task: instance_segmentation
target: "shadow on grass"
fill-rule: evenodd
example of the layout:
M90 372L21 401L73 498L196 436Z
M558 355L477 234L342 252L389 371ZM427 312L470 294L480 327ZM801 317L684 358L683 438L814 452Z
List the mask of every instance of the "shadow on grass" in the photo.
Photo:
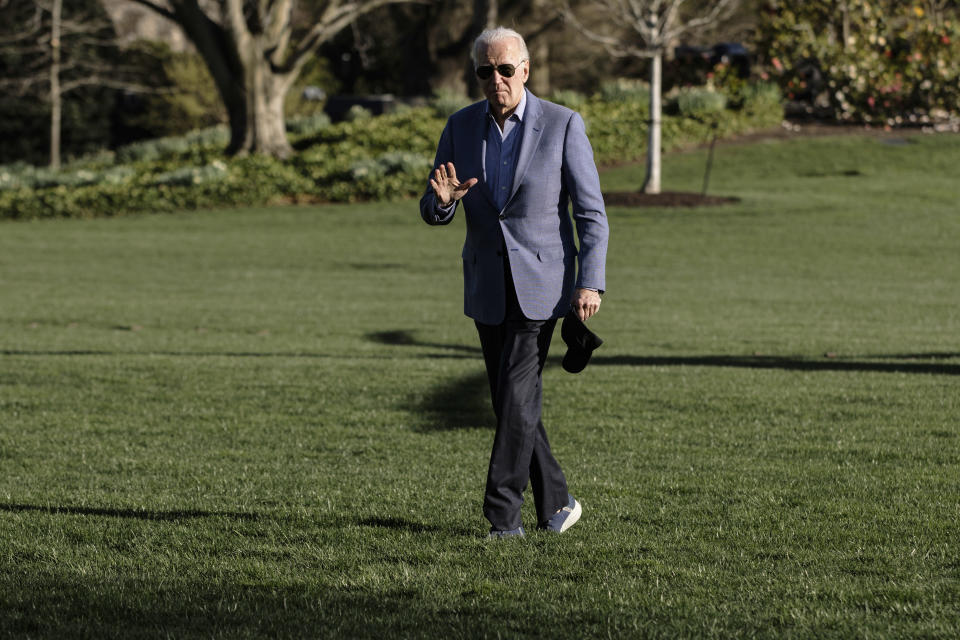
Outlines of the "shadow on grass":
M480 426L495 427L495 420L490 401L489 383L485 371L481 370L477 373L449 381L436 387L424 398L408 408L424 416L424 423L418 427L422 431L437 431ZM483 367L482 360L478 366Z
M426 397L408 406L409 410L424 417L424 423L418 427L420 431L430 431L447 430L473 426L494 426L493 417L489 396L489 384L484 367L481 349L476 347L420 341L408 329L370 333L366 335L369 340L383 344L395 346L408 346L458 352L454 354L444 353L422 355L426 358L475 358L478 364L478 371L467 376L450 380L433 388Z
M776 369L790 371L836 371L960 375L960 364L919 362L923 359L942 359L960 357L960 354L916 354L912 355L877 355L819 359L784 356L741 356L719 355L689 356L640 356L620 355L612 356L594 355L590 361L590 366L697 366L760 369ZM899 362L883 362L884 359L899 359ZM906 362L902 360L918 360L915 362Z
M194 357L258 358L297 358L320 359L329 358L344 359L348 358L353 359L363 358L365 356L348 356L301 352L233 352L211 351L207 352L191 351L121 351L99 350L11 350L0 350L0 355L8 356L149 356Z
M468 591L450 593L443 603L413 588L376 588L357 586L330 586L308 580L269 585L243 584L241 580L221 577L206 581L197 575L160 582L145 576L120 576L109 581L79 578L66 572L35 572L30 575L17 574L0 576L0 606L4 613L0 622L0 635L7 637L55 638L343 638L363 639L452 637L461 638L506 637L541 637L538 631L552 623L547 612L523 611L523 616L507 602L492 602Z
M927 359L931 360L950 359L956 359L960 358L960 352L923 352L919 353L876 354L874 355L852 356L867 359L891 359L895 360L899 359L908 360L922 360Z
M842 371L906 373L944 375L960 375L960 364L928 362L932 360L960 359L960 352L920 352L916 353L872 354L817 358L794 356L747 356L725 355L673 356L593 355L589 366L703 366L802 371ZM0 350L2 356L146 356L256 358L309 358L359 359L371 357L360 355L350 356L297 352L194 352L160 351L126 352L91 350L11 350ZM367 334L369 340L390 345L440 349L449 353L433 353L414 356L431 359L454 358L481 358L480 348L461 345L426 342L415 339L410 331L400 330ZM459 393L475 388L486 388L486 375L482 372L474 379L454 382L449 392L438 391L438 407L455 407L465 399ZM558 366L563 355L554 355L547 360L551 366ZM477 414L469 408L465 411L472 416ZM478 406L467 398L469 405ZM899 362L883 362L892 359Z
M396 330L392 331L375 332L366 334L366 339L383 344L398 346L414 346L424 348L431 348L464 353L481 357L481 348L477 347L462 345L437 343L420 341L414 337L412 332L408 330ZM431 354L424 357L453 357L446 354Z
M0 512L23 513L40 513L54 515L106 517L113 518L126 518L145 521L162 522L175 522L194 519L219 518L251 522L260 521L265 518L258 513L191 510L168 510L164 511L109 508L31 505L27 504L0 503ZM363 517L357 520L349 518L335 518L322 521L310 520L313 525L336 528L353 525L422 534L429 533L442 533L476 537L476 531L462 527L445 527L413 521L406 518L393 516ZM273 514L265 516L267 520L290 520Z
M175 521L198 518L226 518L238 520L258 520L260 516L254 513L189 510L176 510L166 511L64 506L52 506L0 503L0 511L13 512L38 512L56 515L58 514L111 517L116 518L127 518L152 521Z
M929 352L886 354L871 354L814 358L795 356L756 355L752 356L720 355L664 356L604 355L599 351L590 359L590 366L699 366L762 369L778 369L792 371L840 371L908 373L954 375L960 374L960 364L928 362L932 360L960 359L960 352ZM479 348L419 341L410 330L398 330L367 334L368 339L384 344L464 351L481 356ZM466 384L461 381L452 382L449 389L437 391L436 398L440 407L455 407L457 400L466 387L483 387L486 379L484 374ZM556 366L560 364L565 345L561 342L554 345L555 354L548 359L549 365ZM431 354L422 357L445 357ZM882 362L894 359L898 362Z
M960 358L960 353L935 352L925 353L812 358L762 355L748 356L723 355L673 356L593 355L589 366L618 366L669 367L684 366L765 369L792 371L834 371L960 375L960 364L929 362L935 360ZM480 364L477 373L437 385L424 399L406 408L425 417L423 431L449 430L473 425L494 424L489 402L489 388L485 372ZM396 330L367 334L368 339L382 344L458 351L473 354L482 362L479 348L421 341L409 330ZM563 354L555 354L548 359L549 366L559 366ZM427 354L419 357L465 357L442 354ZM562 350L566 347L561 343L556 347Z

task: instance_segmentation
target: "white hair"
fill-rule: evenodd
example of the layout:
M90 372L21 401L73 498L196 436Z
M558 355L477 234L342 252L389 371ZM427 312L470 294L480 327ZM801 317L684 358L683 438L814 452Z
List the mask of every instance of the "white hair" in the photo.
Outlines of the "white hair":
M471 54L471 58L476 67L480 48L488 48L493 42L511 38L516 39L520 45L521 55L521 60L529 60L529 53L525 42L523 38L519 33L512 29L501 26L485 30L476 38Z

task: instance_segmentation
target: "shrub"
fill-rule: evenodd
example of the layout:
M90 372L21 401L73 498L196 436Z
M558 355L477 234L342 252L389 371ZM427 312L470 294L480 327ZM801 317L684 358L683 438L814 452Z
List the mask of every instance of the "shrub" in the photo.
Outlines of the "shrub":
M584 119L597 161L602 164L623 161L629 162L643 157L649 120L649 103L643 100L633 102L609 101L600 96L594 96L583 105L580 112Z
M350 107L344 117L346 121L351 122L370 120L373 116L372 112L359 104L355 104Z
M960 110L960 9L954 6L887 0L859 0L849 3L845 12L837 11L836 3L828 0L813 0L809 2L781 2L776 9L765 13L760 25L760 47L769 52L770 72L779 83L787 98L809 101L835 119L873 123L899 124L909 120L922 121L939 112L957 114Z
M727 107L727 98L724 94L708 88L696 87L686 87L677 90L672 98L680 115L688 118L713 120Z
M445 119L457 111L470 104L472 101L468 96L457 93L453 91L440 89L436 91L433 95L429 103L435 117Z
M572 109L578 111L587 103L587 97L583 94L573 90L563 90L554 92L550 97L550 100L557 103Z
M215 161L209 165L198 167L185 167L160 174L154 177L153 184L157 185L178 186L196 185L201 183L222 180L227 176L227 165L221 161Z
M135 172L133 168L121 165L100 170L95 170L80 168L73 170L55 170L44 167L34 167L25 163L16 163L0 167L0 190L27 189L46 189L58 187L72 187L101 184L122 184L134 176Z
M286 122L286 130L293 135L300 137L314 136L331 124L330 118L324 113L315 113L317 114L290 119Z
M648 83L641 80L622 78L604 83L601 87L600 94L603 100L610 102L616 102L620 101L649 103L650 97L650 88Z
M356 180L408 173L426 175L432 167L432 159L419 154L407 152L390 152L375 158L364 158L352 164L350 170L352 178Z
M250 205L295 201L349 201L413 196L422 193L445 119L433 104L376 117L366 115L359 119L330 124L323 115L292 120L288 126L300 151L287 161L259 155L227 157L222 153L229 137L225 127L204 129L179 138L166 138L131 145L116 152L86 157L56 172L23 164L0 166L0 217L15 218L119 216L138 211L161 211L240 204ZM664 149L671 149L717 135L722 136L778 124L781 116L776 86L759 84L742 87L738 103L710 89L690 89L676 94L677 109L685 113L712 113L718 124L714 130L706 120L666 115L662 121ZM592 97L569 93L561 95L584 116L598 164L633 161L645 156L649 109L645 84L623 81Z
M769 82L753 82L745 85L740 94L740 107L747 115L755 119L760 126L766 125L771 126L781 121L783 116L782 95L777 85Z
M222 125L201 130L193 131L183 136L168 137L134 143L121 148L116 152L117 161L123 163L154 162L200 155L204 152L218 154L229 142L229 132L226 126Z

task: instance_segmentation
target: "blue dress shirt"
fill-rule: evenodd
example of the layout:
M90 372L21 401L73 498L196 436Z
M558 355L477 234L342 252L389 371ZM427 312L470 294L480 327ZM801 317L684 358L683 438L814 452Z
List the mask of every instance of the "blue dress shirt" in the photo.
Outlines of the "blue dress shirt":
M487 123L483 180L498 208L502 210L506 204L511 192L516 169L522 135L522 126L526 103L526 91L524 91L514 113L506 120L502 131L496 122L487 103Z

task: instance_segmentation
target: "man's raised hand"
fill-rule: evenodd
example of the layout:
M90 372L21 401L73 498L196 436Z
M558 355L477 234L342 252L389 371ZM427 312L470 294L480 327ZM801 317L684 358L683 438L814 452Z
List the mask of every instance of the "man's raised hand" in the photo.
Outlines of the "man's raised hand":
M445 207L462 198L470 188L477 184L478 178L471 178L462 183L457 179L455 167L451 161L445 164L440 164L434 173L434 177L430 179L430 184L434 191L439 205Z

